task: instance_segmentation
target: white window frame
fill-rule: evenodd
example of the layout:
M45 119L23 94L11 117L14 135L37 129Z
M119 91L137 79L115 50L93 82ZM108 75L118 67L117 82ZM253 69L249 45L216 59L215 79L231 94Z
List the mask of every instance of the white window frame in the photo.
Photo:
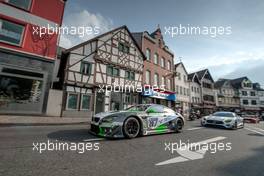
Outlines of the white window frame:
M73 92L67 92L67 97L66 106L66 110L74 111L78 111L79 103L79 93ZM74 94L77 95L77 106L76 107L78 108L74 109L68 107L69 97L70 94Z
M80 106L80 110L89 111L91 110L91 104L92 99L92 95L90 94L83 94L82 92L81 97ZM83 102L83 96L90 96L89 108L90 108L90 109L85 109L82 108Z
M17 46L21 47L22 46L25 33L25 25L14 22L6 19L1 18L2 21L7 21L7 22L22 26L23 27L21 35L19 44L13 43L8 41L2 40L0 40L0 42L1 42L15 46ZM2 25L1 23L1 29L2 27L3 23Z

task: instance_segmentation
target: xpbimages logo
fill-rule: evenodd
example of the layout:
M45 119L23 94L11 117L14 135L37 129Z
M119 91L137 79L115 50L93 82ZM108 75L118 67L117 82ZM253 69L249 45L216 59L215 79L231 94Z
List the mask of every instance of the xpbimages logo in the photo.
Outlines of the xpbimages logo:
M232 145L231 142L226 143L222 142L203 143L190 143L189 140L187 142L183 142L181 139L177 144L177 142L171 143L172 142L167 143L163 143L165 144L165 148L164 149L165 151L169 151L172 155L174 152L181 151L208 151L213 154L217 152L218 151L229 151L232 149Z
M100 33L100 27L96 26L92 27L94 26L60 26L62 27L56 26L52 26L48 24L45 28L45 26L42 27L38 26L32 26L33 31L33 35L38 35L36 36L42 37L46 35L46 34L50 35L57 34L74 35L76 35L82 38L86 36L87 35L96 35Z
M46 151L76 151L80 154L85 153L85 151L97 151L101 148L99 148L99 143L94 143L86 142L88 143L82 142L77 143L73 142L68 143L66 142L58 142L57 140L54 142L48 140L47 142L33 142L33 146L32 150L41 154L42 153Z
M177 36L184 35L190 35L199 36L197 35L209 36L213 38L214 38L225 35L231 35L232 33L232 27L230 26L192 26L189 24L185 25L179 24L180 25L172 26L164 26L165 32L164 34L172 37L172 38Z

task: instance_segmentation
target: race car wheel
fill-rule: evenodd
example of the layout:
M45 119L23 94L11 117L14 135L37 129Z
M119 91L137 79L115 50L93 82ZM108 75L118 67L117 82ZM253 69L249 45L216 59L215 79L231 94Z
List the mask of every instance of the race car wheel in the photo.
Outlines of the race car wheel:
M183 128L184 123L182 119L179 118L177 121L176 126L176 132L181 132Z
M127 138L131 138L129 139L137 137L140 131L140 124L138 120L134 117L130 117L126 119L123 126L123 130L124 136Z

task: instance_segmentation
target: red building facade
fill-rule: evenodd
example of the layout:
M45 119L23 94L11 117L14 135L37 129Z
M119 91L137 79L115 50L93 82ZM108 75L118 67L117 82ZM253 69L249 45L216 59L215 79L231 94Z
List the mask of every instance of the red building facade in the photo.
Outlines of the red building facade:
M65 1L61 0L0 0L0 113L6 113L41 114L45 112L48 90L51 84L54 61L56 57L56 52L59 40L59 33L48 31L48 27L57 28L61 26L62 22L65 4Z
M176 94L173 92L174 88L173 71L174 63L173 59L175 55L169 49L166 45L162 35L161 29L158 27L153 33L149 33L145 31L144 32L134 33L132 34L138 43L146 57L146 60L144 61L143 80L143 85L146 87L150 86L153 90L152 92L146 91L146 93L143 93L142 99L142 103L153 103L162 104L170 107L174 106L176 99Z

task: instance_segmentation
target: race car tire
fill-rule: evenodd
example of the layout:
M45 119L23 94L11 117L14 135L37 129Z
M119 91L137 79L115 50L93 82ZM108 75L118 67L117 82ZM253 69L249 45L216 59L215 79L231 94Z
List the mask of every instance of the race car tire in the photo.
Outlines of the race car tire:
M123 128L123 133L125 137L130 139L134 138L138 136L140 132L140 124L138 120L134 117L129 117L124 121Z
M177 118L176 126L176 130L174 131L178 132L178 133L182 131L184 123L182 119L180 117L178 120Z

